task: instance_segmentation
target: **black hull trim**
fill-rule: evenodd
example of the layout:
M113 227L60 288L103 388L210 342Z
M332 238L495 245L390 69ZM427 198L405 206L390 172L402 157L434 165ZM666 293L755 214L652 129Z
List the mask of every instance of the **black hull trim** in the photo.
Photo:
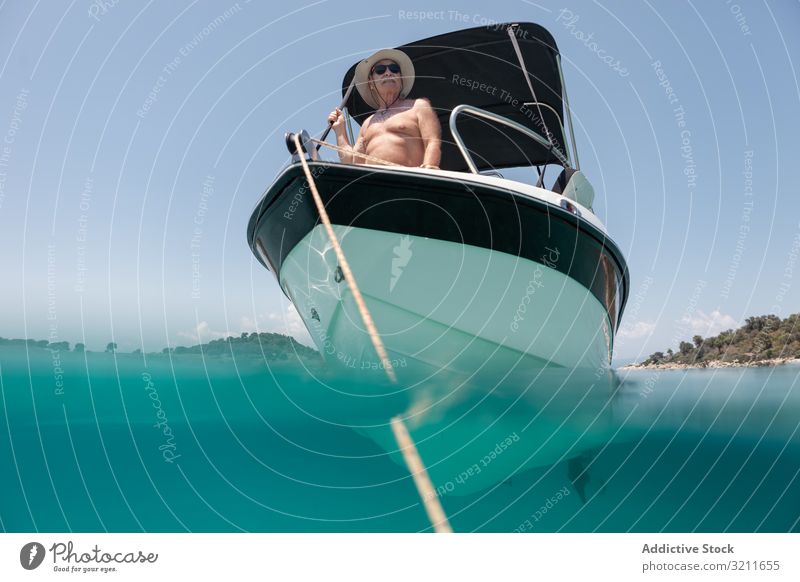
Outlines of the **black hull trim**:
M618 328L628 293L629 283L626 263L616 245L594 226L563 209L512 191L492 186L461 182L448 177L435 177L407 172L337 164L309 163L321 196L333 224L425 237L471 245L505 253L540 263L564 273L591 291L606 309L614 330ZM255 256L277 275L286 256L320 221L300 163L287 168L266 193L252 214L248 229L248 241Z

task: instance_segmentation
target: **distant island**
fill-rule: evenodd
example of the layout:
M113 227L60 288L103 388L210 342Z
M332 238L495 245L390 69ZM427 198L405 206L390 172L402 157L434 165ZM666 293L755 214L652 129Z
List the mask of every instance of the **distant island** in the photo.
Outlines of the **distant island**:
M777 315L766 315L747 318L744 325L736 330L727 330L714 337L704 338L696 334L692 339L692 343L684 341L679 344L677 353L670 349L665 352L655 352L642 362L623 367L627 369L655 368L662 369L742 367L772 366L800 360L800 314L793 314L782 320Z
M318 352L298 342L292 337L274 333L244 333L239 336L222 338L188 347L178 346L147 354L149 356L193 354L214 357L233 358L243 356L256 357L271 361L278 361L299 358L305 360L321 360ZM0 347L25 346L46 349L53 351L81 353L88 351L83 343L76 343L72 351L67 341L51 342L44 340L22 339L8 339L0 337ZM109 342L104 351L110 353L118 353L116 342ZM131 354L141 354L141 350L137 349Z

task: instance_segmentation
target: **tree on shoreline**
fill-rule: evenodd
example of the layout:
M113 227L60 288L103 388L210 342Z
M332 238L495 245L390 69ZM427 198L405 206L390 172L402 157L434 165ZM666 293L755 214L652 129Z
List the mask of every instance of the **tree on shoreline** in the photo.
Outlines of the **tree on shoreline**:
M665 364L669 363L691 365L700 365L712 361L752 363L780 357L791 358L800 358L800 314L793 314L782 320L777 315L769 315L748 317L743 326L736 330L726 330L711 338L704 338L699 335L692 336L692 343L681 341L677 352L673 353L671 349L665 354L660 351L652 353L641 365Z
M189 347L177 346L164 348L161 352L149 353L156 356L169 355L202 355L208 357L236 358L241 356L271 361L287 360L298 358L305 360L320 360L320 355L317 351L302 344L292 337L274 333L243 333L237 337L227 337ZM69 342L50 343L46 340L20 339L8 339L0 337L0 346L23 346L64 351L69 351ZM104 352L108 354L119 354L117 343L109 342ZM88 353L84 344L79 342L74 345L73 353ZM136 349L132 354L142 354L141 349Z

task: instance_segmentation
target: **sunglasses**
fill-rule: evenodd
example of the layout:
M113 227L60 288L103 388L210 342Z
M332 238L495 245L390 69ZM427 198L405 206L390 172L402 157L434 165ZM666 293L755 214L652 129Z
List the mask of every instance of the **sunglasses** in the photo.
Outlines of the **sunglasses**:
M377 65L373 68L373 72L378 75L383 75L388 67L389 71L395 74L399 74L402 70L398 64L393 63L388 65L382 64Z

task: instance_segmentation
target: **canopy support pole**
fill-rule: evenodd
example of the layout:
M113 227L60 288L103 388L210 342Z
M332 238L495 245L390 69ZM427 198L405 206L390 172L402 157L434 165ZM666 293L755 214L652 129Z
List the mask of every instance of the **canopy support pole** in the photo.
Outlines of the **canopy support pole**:
M355 85L355 74L340 104L339 109L342 109L346 104L353 89ZM329 133L333 126L333 122L329 122L327 129L325 130L320 139L320 141L325 141ZM319 151L320 146L318 143L316 150Z
M551 147L556 148L553 141L552 134L546 124L539 101L536 95L527 70L514 30L517 25L513 24L506 28L517 57L523 74L537 108L544 132L548 140ZM568 149L566 153L568 160L569 154Z
M574 166L576 170L580 170L580 166L574 132L574 127L571 109L569 103L566 86L564 78L560 54L556 53L556 59L563 95L564 102L567 116L567 121L570 133L570 139L572 146L572 150L574 161Z

